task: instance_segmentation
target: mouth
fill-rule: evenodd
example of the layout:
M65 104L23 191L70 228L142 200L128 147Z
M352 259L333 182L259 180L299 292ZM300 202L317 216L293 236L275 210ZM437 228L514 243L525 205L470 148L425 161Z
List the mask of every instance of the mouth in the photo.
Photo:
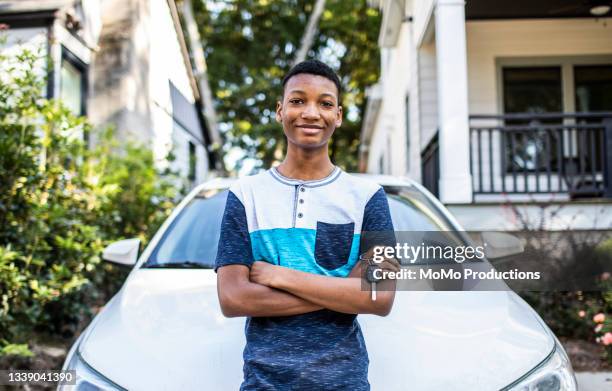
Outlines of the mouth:
M314 134L318 133L324 129L324 127L316 125L313 125L303 124L301 125L296 125L296 129L297 128L301 129L304 133L309 134Z

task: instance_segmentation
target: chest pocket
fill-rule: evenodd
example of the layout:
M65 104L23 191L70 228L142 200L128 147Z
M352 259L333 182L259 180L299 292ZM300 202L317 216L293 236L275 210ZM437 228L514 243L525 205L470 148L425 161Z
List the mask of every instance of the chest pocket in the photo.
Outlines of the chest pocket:
M320 266L328 270L333 270L345 265L348 261L352 245L352 241L354 233L354 223L338 224L333 224L321 222L317 222L316 238L315 243L315 260Z

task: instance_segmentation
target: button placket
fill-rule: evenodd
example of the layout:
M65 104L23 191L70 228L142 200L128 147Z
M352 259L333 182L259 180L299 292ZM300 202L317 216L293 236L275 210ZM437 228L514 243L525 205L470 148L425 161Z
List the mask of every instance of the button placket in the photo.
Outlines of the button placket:
M296 215L297 219L296 224L303 225L306 212L306 202L305 198L306 192L307 194L306 189L304 185L300 185L298 189L298 198L296 206Z

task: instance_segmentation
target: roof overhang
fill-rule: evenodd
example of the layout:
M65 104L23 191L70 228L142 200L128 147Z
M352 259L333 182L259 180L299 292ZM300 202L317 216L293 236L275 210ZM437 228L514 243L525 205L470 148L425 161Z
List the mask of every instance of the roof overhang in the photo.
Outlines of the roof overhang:
M56 11L65 7L72 6L75 2L75 0L4 0L0 2L0 14L11 14L24 13L43 12Z
M536 1L530 0L496 1L484 0L468 0L466 3L466 20L516 19L560 18L594 18L590 11L594 7L600 5L606 5L610 6L611 2L607 0L540 0ZM599 17L612 17L612 11L611 11Z
M74 4L75 0L4 0L0 2L0 22L5 23L12 27L25 27L50 26L56 18L58 12L62 9L70 7Z

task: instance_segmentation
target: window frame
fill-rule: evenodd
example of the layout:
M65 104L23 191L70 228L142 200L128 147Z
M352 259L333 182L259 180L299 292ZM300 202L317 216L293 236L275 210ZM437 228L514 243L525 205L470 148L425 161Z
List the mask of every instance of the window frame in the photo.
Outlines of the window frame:
M607 55L566 56L525 57L500 57L496 58L496 63L497 111L499 115L504 115L504 90L503 67L523 67L527 68L557 66L561 68L561 78L562 108L564 113L571 113L575 112L576 104L575 93L574 70L574 66L595 65L612 65L612 54Z
M61 69L65 60L68 63L80 72L81 76L81 97L80 112L74 114L78 116L87 116L88 86L88 71L89 73L88 65L73 53L65 46L62 43L61 48L61 53L59 66L60 68L60 73L58 74L59 80L57 98L61 97L62 89Z

